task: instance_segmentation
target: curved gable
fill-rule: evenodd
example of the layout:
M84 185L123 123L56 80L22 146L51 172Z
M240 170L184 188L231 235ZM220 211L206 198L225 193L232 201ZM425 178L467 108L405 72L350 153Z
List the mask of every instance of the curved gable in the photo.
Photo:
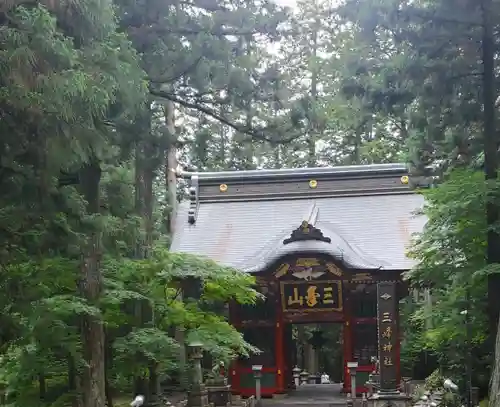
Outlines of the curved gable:
M255 273L268 268L281 258L297 253L311 253L325 255L333 258L346 269L365 270L381 270L390 265L389 263L366 255L362 250L349 242L326 223L318 223L318 225L311 225L305 220L299 228L290 233L285 234L281 233L264 244L264 248L259 249L248 258L241 261L237 267L246 272L251 273ZM296 232L301 230L304 226L310 229L312 235L308 238L304 234L300 235ZM318 231L322 239L317 238L314 231ZM293 239L294 234L300 237Z

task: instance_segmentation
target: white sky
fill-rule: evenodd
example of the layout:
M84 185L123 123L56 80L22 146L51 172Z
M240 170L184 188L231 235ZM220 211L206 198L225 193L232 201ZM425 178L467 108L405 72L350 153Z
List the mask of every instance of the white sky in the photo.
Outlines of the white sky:
M296 3L296 0L275 0L275 3L282 6L294 7Z
M298 0L274 0L275 3L281 6L287 6L293 9L294 8L296 7L297 1ZM329 4L336 5L338 5L342 2L339 0L334 0Z

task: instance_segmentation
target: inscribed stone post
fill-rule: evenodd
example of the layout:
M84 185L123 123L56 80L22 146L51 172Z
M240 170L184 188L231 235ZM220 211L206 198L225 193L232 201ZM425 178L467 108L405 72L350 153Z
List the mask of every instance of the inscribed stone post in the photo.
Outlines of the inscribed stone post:
M395 282L379 282L377 285L378 343L379 347L380 371L380 393L394 393L398 391L397 374L397 368L396 364L398 359L397 353L398 349L397 343L398 339L397 332L397 316L398 308L397 287Z

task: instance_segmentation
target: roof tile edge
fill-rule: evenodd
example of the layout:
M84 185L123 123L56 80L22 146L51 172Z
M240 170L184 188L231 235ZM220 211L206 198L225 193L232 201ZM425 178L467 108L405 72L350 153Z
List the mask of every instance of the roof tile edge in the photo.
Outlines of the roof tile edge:
M195 175L198 179L200 184L233 181L243 182L247 181L268 180L278 181L288 179L302 179L314 177L356 177L371 176L406 175L408 172L408 166L402 163L393 163L391 164L379 164L359 165L328 167L281 169L248 170L240 171L233 171L181 173L180 176L184 178L191 178Z

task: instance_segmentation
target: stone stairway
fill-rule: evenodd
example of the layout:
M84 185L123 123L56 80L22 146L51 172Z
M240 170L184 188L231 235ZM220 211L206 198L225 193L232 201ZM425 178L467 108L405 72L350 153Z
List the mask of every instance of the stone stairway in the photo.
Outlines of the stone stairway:
M342 384L323 384L319 385L313 384L301 385L297 390L296 390L280 399L263 399L263 407L305 407L309 406L324 407L330 407L345 406L346 402L346 397L341 392Z
M232 398L232 407L255 407L255 401L256 403L254 396L251 396L253 397L247 399L243 399L242 397L237 395L233 395Z

